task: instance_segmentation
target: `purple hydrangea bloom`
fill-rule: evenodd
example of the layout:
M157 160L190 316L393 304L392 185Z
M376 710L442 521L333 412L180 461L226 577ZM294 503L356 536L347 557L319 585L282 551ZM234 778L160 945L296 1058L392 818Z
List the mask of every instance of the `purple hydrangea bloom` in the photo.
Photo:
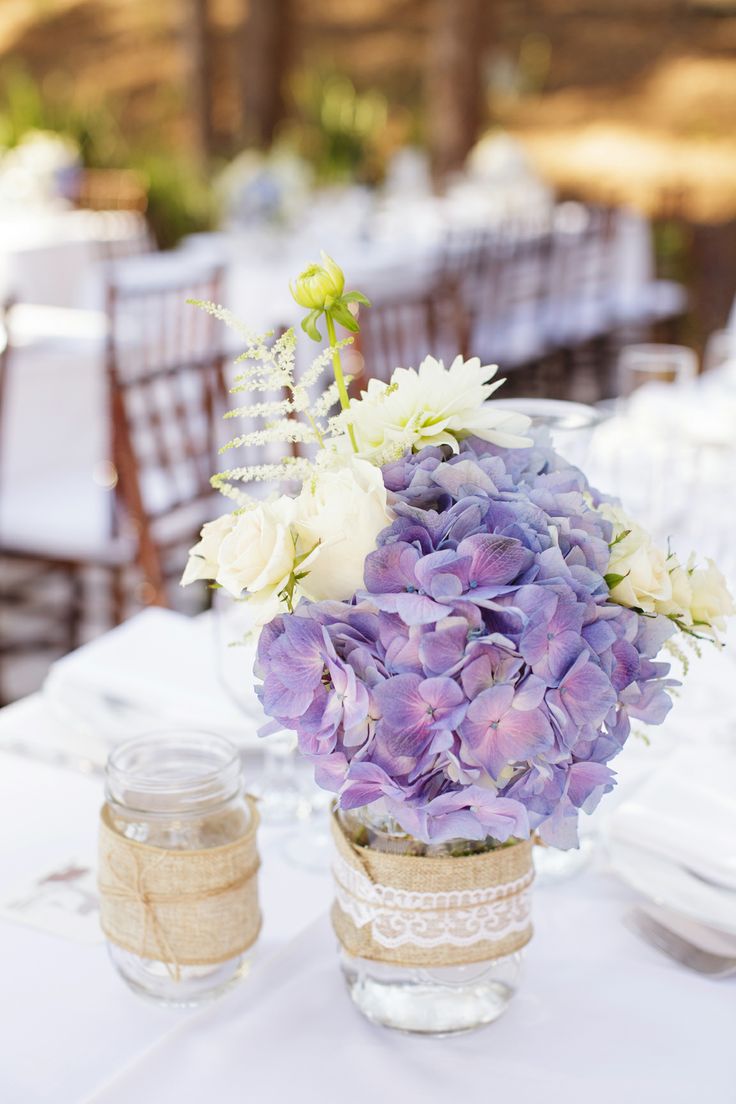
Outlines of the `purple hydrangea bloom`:
M365 559L364 588L349 602L302 602L292 614L279 616L262 631L256 667L264 709L279 725L296 731L301 751L315 764L315 778L347 809L380 801L407 831L429 843L454 838L524 838L536 830L547 842L564 847L576 845L578 810L590 811L616 780L609 763L626 743L632 718L660 724L670 707L668 667L654 659L674 627L665 617L648 618L610 602L606 581L611 527L593 507L602 500L579 471L542 444L507 451L469 437L456 456L441 448L426 448L382 469L395 521L380 533L377 548Z

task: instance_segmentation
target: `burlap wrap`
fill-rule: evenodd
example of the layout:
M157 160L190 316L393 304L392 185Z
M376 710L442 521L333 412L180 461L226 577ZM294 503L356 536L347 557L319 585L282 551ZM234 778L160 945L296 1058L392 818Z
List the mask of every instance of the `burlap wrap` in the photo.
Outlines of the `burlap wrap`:
M108 805L103 807L100 818L98 880L102 929L111 942L142 957L163 961L171 967L172 976L178 976L180 966L219 964L245 951L257 938L261 925L257 881L259 862L256 835L259 818L254 801L248 797L251 819L246 834L229 844L201 850L173 850L142 844L125 838L112 827Z
M339 941L350 954L375 961L404 966L431 967L461 965L503 957L525 946L533 934L530 919L530 889L533 878L531 842L526 841L483 853L456 857L435 857L389 854L351 843L336 815L332 816L332 831L336 849L334 870L336 897L332 910L332 922Z

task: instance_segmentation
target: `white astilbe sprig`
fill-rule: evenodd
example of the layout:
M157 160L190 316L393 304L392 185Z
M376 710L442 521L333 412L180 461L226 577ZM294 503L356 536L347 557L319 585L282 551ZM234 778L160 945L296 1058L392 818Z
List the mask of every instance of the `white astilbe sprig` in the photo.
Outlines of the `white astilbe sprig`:
M188 298L187 303L201 309L223 323L243 337L250 345L256 338L256 334L240 320L229 310L221 305L208 301Z
M322 393L318 399L313 402L311 409L312 416L317 419L322 419L328 417L329 413L339 404L339 391L337 383L333 381ZM329 434L333 435L333 421L329 418L325 431L325 435ZM351 382L353 377L349 376L345 377L346 387ZM334 433L342 432L341 427L334 425Z
M295 386L295 402L308 402L309 395L312 387L314 387L325 370L331 364L335 349L340 350L352 344L354 339L349 337L336 342L334 347L327 347L315 357L310 366ZM301 408L297 404L297 409Z
M249 421L252 427L234 436L219 452L226 453L234 449L268 449L280 445L290 451L303 446L323 446L331 439L345 436L345 425L330 416L339 402L339 389L334 379L320 387L321 377L332 362L336 351L352 343L353 337L347 337L320 351L300 377L296 377L296 336L292 328L275 337L274 331L257 334L242 323L227 309L210 302L189 300L195 305L226 324L244 339L247 348L234 360L239 369L230 390L230 394L250 394L253 399L228 411L224 417ZM303 482L314 472L314 460L302 455L285 455L271 461L247 464L220 472L212 478L212 487L244 506L253 499L234 484L273 482Z
M231 409L224 414L224 419L241 418L258 418L275 417L295 409L292 400L285 399L283 400L265 401Z
M219 450L221 454L234 448L262 445L275 442L296 443L313 443L316 439L314 429L309 425L293 419L283 419L277 422L269 424L261 429L254 430L234 438Z
M251 497L232 484L234 480L247 483L254 482L302 482L310 476L314 468L313 462L305 458L285 457L282 461L236 468L218 473L211 480L213 488L227 497L245 505L251 502Z

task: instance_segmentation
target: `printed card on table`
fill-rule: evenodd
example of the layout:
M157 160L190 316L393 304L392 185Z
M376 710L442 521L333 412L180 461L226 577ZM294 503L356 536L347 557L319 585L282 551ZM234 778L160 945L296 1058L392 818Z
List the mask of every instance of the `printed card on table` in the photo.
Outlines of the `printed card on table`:
M0 918L27 925L76 942L94 944L104 940L99 924L99 902L96 883L96 872L90 864L83 861L70 860L45 870L0 898Z

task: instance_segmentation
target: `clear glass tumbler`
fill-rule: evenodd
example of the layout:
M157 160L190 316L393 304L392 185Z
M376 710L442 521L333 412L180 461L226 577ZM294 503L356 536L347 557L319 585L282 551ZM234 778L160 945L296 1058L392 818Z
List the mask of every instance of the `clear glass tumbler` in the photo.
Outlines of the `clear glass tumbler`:
M626 346L622 349L619 358L619 383L621 395L630 395L642 385L653 382L672 384L680 384L695 379L698 371L698 362L696 354L692 349L684 346L651 343Z
M196 852L233 843L244 837L253 819L244 791L240 759L236 748L225 739L204 733L153 734L129 741L116 748L109 757L106 770L106 811L110 827L126 839L164 849ZM173 972L171 963L142 957L108 941L109 954L119 973L133 991L168 1005L191 1006L216 997L240 977L246 964L247 951L218 964L182 965Z

